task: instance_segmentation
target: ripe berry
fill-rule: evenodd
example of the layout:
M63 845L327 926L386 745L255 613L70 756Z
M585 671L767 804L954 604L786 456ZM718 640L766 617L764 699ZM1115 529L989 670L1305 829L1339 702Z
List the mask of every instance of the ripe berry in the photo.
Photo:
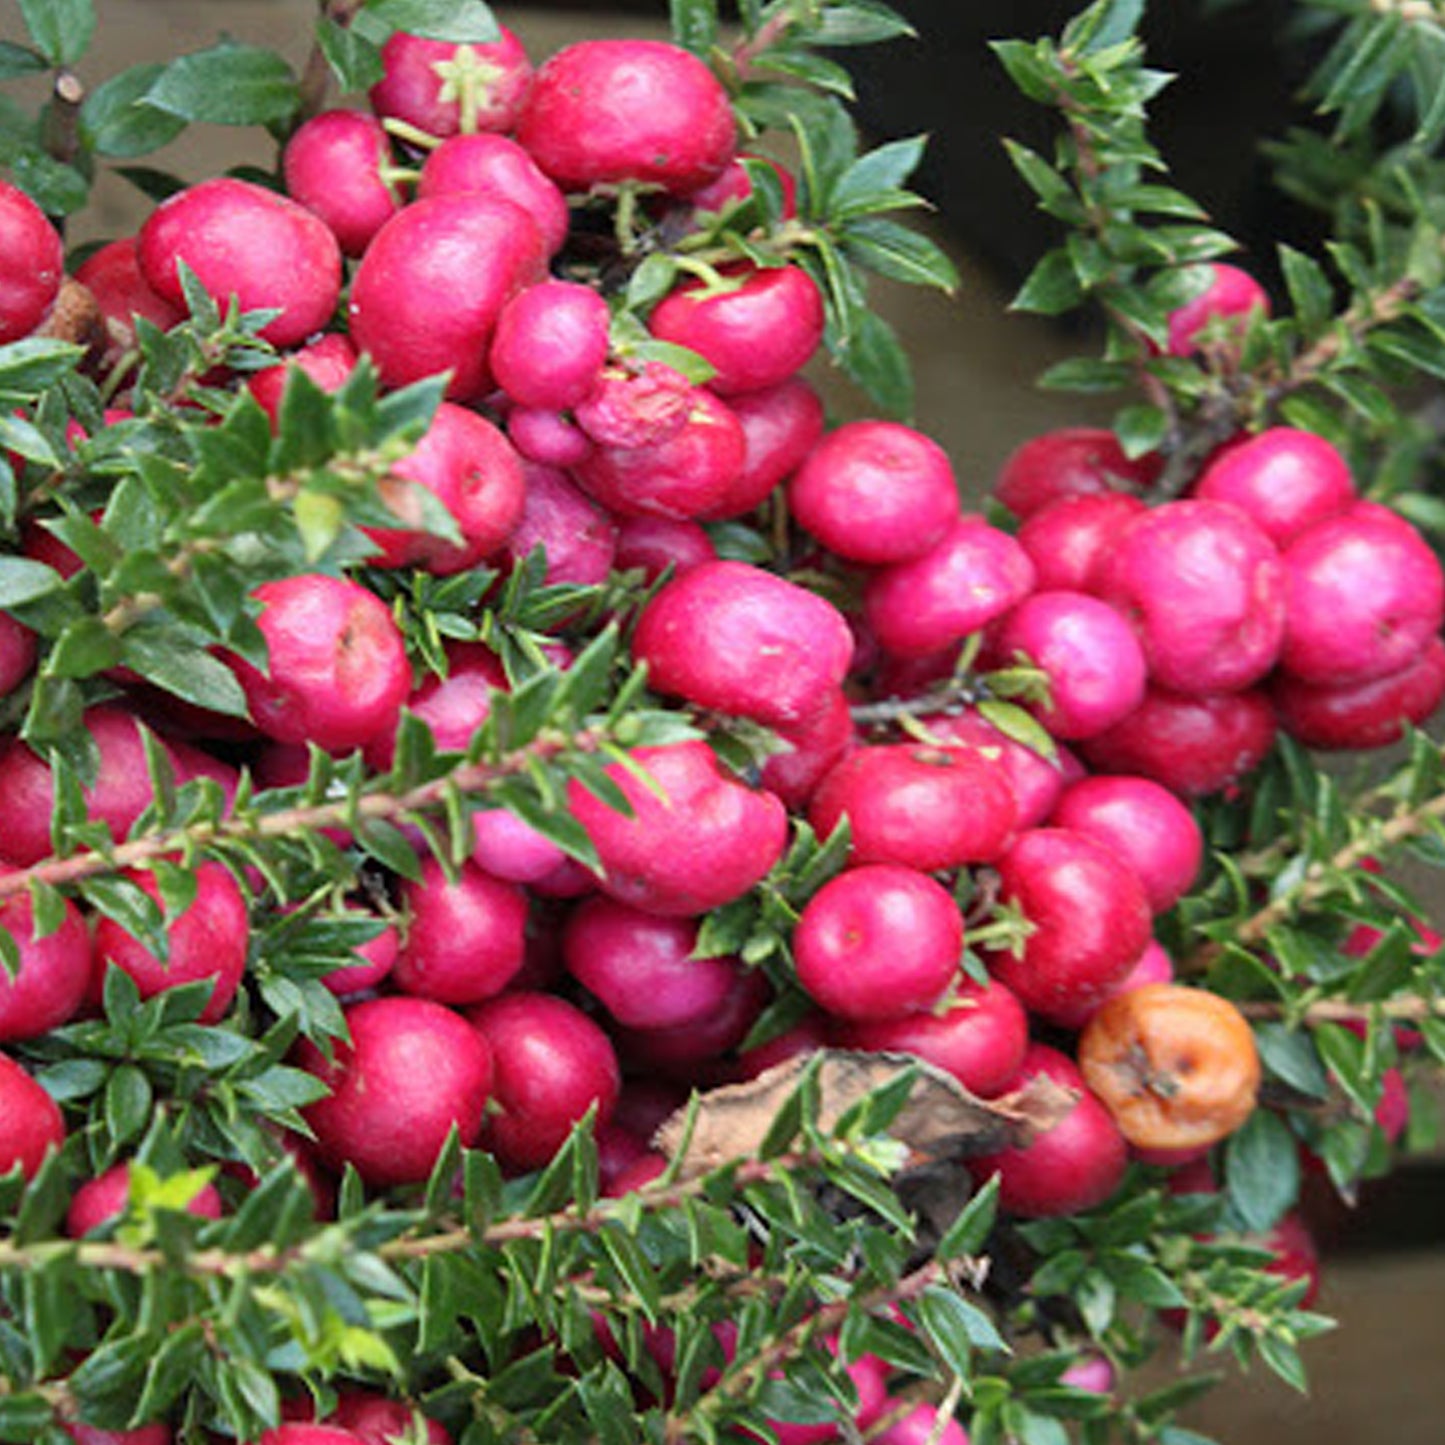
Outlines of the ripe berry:
M1125 492L1064 496L1032 512L1017 532L1017 539L1035 565L1038 589L1097 593L1120 533L1129 522L1146 510L1145 502Z
M736 131L728 93L704 63L679 47L658 40L584 40L564 48L540 66L516 128L517 138L547 174L568 192L627 182L655 185L673 194L686 194L716 179L733 155Z
M229 871L218 863L204 862L195 869L196 891L192 902L165 925L166 953L163 959L111 917L100 917L95 926L95 968L93 991L99 996L108 967L118 967L131 977L143 999L188 983L212 980L211 993L198 1021L214 1023L229 1009L245 973L250 937L249 915L245 897ZM161 892L153 874L139 872L130 879L159 904Z
M960 514L957 483L948 455L932 439L900 423L860 419L835 428L814 447L788 484L788 504L795 519L830 551L854 561L875 566L920 557L941 542Z
M826 1011L841 1018L863 1021L894 1018L932 1007L957 974L962 951L962 919L949 891L924 873L890 864L854 867L829 881L806 903L793 932L793 947L799 984Z
M402 945L392 972L392 983L403 992L445 1004L475 1004L500 992L521 969L525 954L525 932L528 909L526 895L517 885L494 878L472 863L463 864L455 882L449 882L437 859L427 858L420 866L420 878L403 884L403 903L408 912Z
M939 652L988 624L1018 603L1034 588L1034 565L1016 540L971 514L958 519L935 546L920 556L881 568L868 581L863 609L869 629L882 647L893 653L913 657Z
M291 198L321 218L332 231L344 256L359 257L382 225L401 208L401 200L383 173L390 159L390 146L385 130L375 118L354 110L327 110L308 119L292 133L282 153L282 168L286 189Z
M682 697L699 706L773 725L802 723L819 713L838 691L852 659L853 638L842 615L825 599L772 573L743 562L723 560L700 564L666 584L641 612L633 639L634 658L648 666L648 682L661 693Z
M1201 287L1194 297L1169 315L1167 354L1178 357L1191 355L1208 344L1206 337L1220 332L1235 346L1253 314L1269 315L1268 295L1255 279L1239 268L1225 263L1211 262L1197 267Z
M491 1054L484 1040L457 1012L423 998L383 997L356 1004L345 1012L351 1043L337 1043L335 1060L329 1063L314 1044L304 1040L297 1047L297 1064L329 1086L332 1094L302 1110L323 1159L334 1169L352 1163L366 1183L379 1187L425 1181L454 1125L464 1147L476 1143L492 1082Z
M567 240L571 217L565 196L553 181L546 176L524 148L505 135L484 132L451 136L427 156L417 186L417 200L459 192L472 192L511 203L527 214L536 225L546 254L555 256Z
M276 309L281 313L262 328L261 336L279 347L293 346L324 327L336 309L341 283L341 254L335 238L324 221L296 202L250 182L220 176L191 186L161 203L143 224L138 237L138 260L147 284L169 304L185 306L177 263L185 262L217 305L224 308L234 294L243 310Z
M59 1108L49 1094L17 1062L0 1053L0 1177L18 1166L27 1179L33 1178L51 1149L60 1147L65 1138L65 1127Z
M255 723L270 737L283 743L310 743L337 752L348 751L381 734L392 732L410 686L411 674L400 632L387 607L372 593L352 581L319 574L299 574L259 585L253 594L263 607L257 622L268 646L269 672L266 676L241 659L231 661L243 688Z
M752 789L724 769L706 742L690 741L635 749L631 758L652 777L651 787L615 763L605 770L632 807L631 817L623 815L574 780L568 787L569 805L595 846L601 862L600 887L612 897L663 916L697 916L741 896L763 878L781 855L788 830L785 809L773 795Z
M1322 437L1295 428L1272 427L1224 452L1206 466L1191 492L1198 499L1229 503L1242 509L1278 547L1284 547L1307 526L1348 509L1358 498L1348 464L1336 448Z
M0 345L28 336L40 325L56 300L64 274L64 257L60 237L43 212L26 193L0 179L0 232L6 240L0 260Z
M360 350L371 355L386 386L397 387L450 370L447 396L454 400L478 400L491 389L487 353L500 311L515 292L543 278L547 251L532 218L511 202L470 191L413 201L380 229L359 263L350 287L349 316L352 337Z
M433 136L443 137L471 131L507 131L513 128L531 82L532 66L519 39L502 25L496 42L455 44L403 32L392 33L382 48L383 77L370 88L369 101L377 115L399 119Z
M1180 692L1205 694L1240 690L1263 678L1278 658L1285 627L1284 569L1274 545L1244 513L1223 503L1185 500L1162 505L1135 518L1122 533L1101 581L1100 595L1132 621L1139 635L1153 683Z
M825 317L821 293L809 274L796 265L724 271L726 290L696 280L683 284L664 298L651 312L648 329L658 339L688 348L702 356L715 370L707 385L722 396L759 391L782 383L808 363L822 341Z
M982 753L964 747L936 748L913 744L859 746L833 767L818 786L808 806L808 820L819 837L828 835L845 816L850 826L852 863L890 863L929 872L994 861L1012 836L1018 809L1004 774Z
M130 1186L130 1163L122 1161L78 1186L67 1210L64 1228L69 1237L78 1239L93 1230L122 1216L128 1206ZM213 1184L203 1183L185 1207L186 1212L203 1219L217 1219L221 1217L223 1207L221 1198Z
M613 1045L601 1028L575 1006L551 994L520 992L506 994L470 1011L468 1017L491 1051L494 1063L492 1102L486 1125L485 1140L503 1167L522 1172L544 1166L564 1143L570 1130L592 1109L599 1123L608 1120L620 1089L620 1073Z
M1138 960L1150 938L1151 917L1143 887L1133 870L1109 848L1068 828L1037 828L1020 836L998 861L1001 900L1019 909L1030 928L1018 952L997 951L989 954L990 972L1013 990L1030 1011L1050 1019L1100 999Z
M514 401L529 407L566 409L583 400L592 389L609 351L610 310L600 293L589 287L565 281L548 281L532 286L516 295L502 309L491 344L490 365L496 381Z
M1026 519L1050 503L1069 496L1108 494L1117 490L1148 489L1162 467L1162 460L1153 453L1133 460L1126 456L1112 430L1077 426L1051 431L1025 441L1006 460L993 486L993 496L1019 519Z
M968 1165L976 1181L983 1182L996 1172L1000 1181L999 1205L1010 1213L1026 1217L1044 1217L1077 1213L1106 1201L1122 1180L1128 1160L1126 1144L1106 1107L1089 1091L1077 1066L1065 1054L1042 1044L1030 1045L1016 1082L1016 1087L1041 1076L1075 1094L1074 1102L1052 1127L1035 1135L1028 1144L973 1158Z
M58 929L37 937L32 899L28 894L18 894L0 903L0 926L11 936L18 956L13 977L8 969L0 969L0 1042L34 1038L72 1019L84 1000L91 975L91 939L83 919L69 900L62 900L62 920Z

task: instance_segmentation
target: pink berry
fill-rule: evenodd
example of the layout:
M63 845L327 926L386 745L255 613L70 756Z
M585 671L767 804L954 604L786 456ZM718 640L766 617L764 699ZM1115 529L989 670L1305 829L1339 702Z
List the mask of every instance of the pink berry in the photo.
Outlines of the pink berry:
M555 54L539 69L517 126L517 138L552 179L569 192L630 182L656 185L673 194L689 193L717 178L734 153L736 131L730 101L721 84L700 59L667 42L625 39L580 41Z
M268 646L269 676L239 659L232 660L256 723L270 738L287 743L311 742L327 750L347 752L394 728L412 679L401 635L389 609L376 596L352 581L319 574L301 574L262 584L253 593L262 606L258 624Z
M1303 530L1318 521L1350 509L1358 495L1346 460L1331 443L1312 433L1288 427L1272 427L1211 459L1191 491L1199 499L1229 503L1242 509L1278 547L1284 547Z
M506 131L512 129L531 83L532 66L519 39L503 25L495 42L457 44L397 31L382 46L383 77L370 89L369 98L376 115L395 118L431 135L442 137L473 131Z
M957 481L947 455L937 443L913 429L896 422L865 420L844 423L816 445L788 483L788 504L796 520L828 549L850 560L870 565L904 562L921 556L940 543L960 514Z
M881 568L867 582L863 607L867 624L880 645L890 652L911 658L941 651L1003 615L1034 589L1035 567L1016 540L972 514L956 520L938 543L920 556Z
M1036 567L1038 589L1097 593L1119 535L1130 521L1147 510L1144 502L1131 494L1111 493L1064 496L1033 511L1019 529L1016 537Z
M1219 329L1236 347L1251 315L1269 315L1268 295L1254 278L1239 268L1225 263L1211 262L1197 267L1202 287L1193 298L1170 314L1168 321L1168 355L1179 357L1194 354L1205 345L1205 335Z
M386 131L374 117L352 110L328 110L311 117L293 132L282 153L282 171L289 196L321 218L333 233L344 256L359 257L381 226L400 209L401 200L384 173L391 157Z
M0 232L6 240L0 259L0 345L28 336L40 325L55 302L64 276L64 258L60 236L28 194L0 179Z
M825 599L772 573L746 563L723 560L700 564L666 584L641 612L633 639L634 658L647 665L649 683L662 693L682 697L699 706L769 724L799 724L820 711L839 688L851 662L854 642L842 615Z
M418 998L386 997L355 1004L345 1014L351 1042L338 1043L331 1063L307 1040L297 1046L297 1064L329 1086L332 1094L303 1110L323 1159L335 1169L351 1163L367 1183L377 1187L425 1181L454 1126L464 1147L476 1143L492 1085L492 1060L488 1045L463 1017L441 1004Z
M18 1165L26 1179L33 1179L50 1151L63 1145L66 1135L62 1114L49 1093L10 1057L0 1052L0 1176L7 1174Z
M589 394L607 357L609 345L610 311L602 295L589 287L565 281L547 281L527 288L508 301L500 314L491 345L490 365L496 381L514 401L529 407L564 409L574 406Z
M826 883L805 905L793 932L793 948L799 984L825 1011L841 1018L864 1021L894 1018L933 1007L956 976L962 951L963 922L950 893L926 874L893 864L854 867Z
M1047 826L1023 833L999 860L1000 898L1019 910L1030 927L1017 950L990 950L989 972L1008 986L1030 1011L1048 1019L1098 1000L1136 963L1150 939L1151 917L1143 886L1137 874L1117 853L1090 837L1068 829Z
M504 995L469 1011L469 1019L490 1050L494 1064L492 1103L486 1126L486 1141L504 1168L521 1171L543 1167L566 1140L571 1130L591 1109L598 1123L608 1120L620 1090L620 1072L615 1051L606 1033L577 1007L551 994L518 992Z
M72 1197L65 1219L65 1232L69 1237L78 1239L102 1225L119 1218L128 1206L130 1186L130 1164L124 1161L81 1183ZM222 1213L222 1199L213 1184L204 1183L186 1206L186 1212L203 1219L219 1219Z
M279 347L293 346L324 327L336 309L341 287L341 254L334 235L321 219L297 203L257 185L228 177L219 177L197 183L162 202L144 223L138 237L138 260L145 280L166 302L184 306L178 262L187 265L216 304L224 308L234 294L242 310L277 309L281 313L261 330L261 335Z
M13 940L19 959L14 976L0 968L0 1042L33 1038L67 1022L76 1014L85 998L91 974L91 939L82 917L69 900L63 900L61 927L40 937L35 926L33 902L28 894L17 894L0 903L0 924Z
M219 864L207 862L196 868L196 894L190 905L166 924L167 951L164 960L109 916L100 918L95 925L94 992L100 995L108 968L115 965L131 977L143 999L184 984L211 980L210 996L198 1019L202 1023L214 1023L228 1011L244 976L250 940L249 910L243 893L229 871ZM161 892L152 873L138 873L131 880L157 903Z
M1134 622L1154 684L1176 691L1205 694L1240 690L1262 679L1278 658L1285 631L1285 577L1278 551L1246 514L1223 503L1189 500L1166 503L1133 519L1121 534L1102 580L1100 596Z
M571 220L566 198L556 184L546 176L524 148L505 135L483 132L451 136L427 156L417 186L417 200L459 192L474 192L507 202L525 212L535 224L548 257L560 251L567 239Z
M994 484L993 496L1019 519L1026 519L1050 503L1069 496L1094 495L1149 488L1162 468L1162 459L1153 454L1133 459L1127 457L1112 430L1077 426L1051 431L1025 441L1006 459Z

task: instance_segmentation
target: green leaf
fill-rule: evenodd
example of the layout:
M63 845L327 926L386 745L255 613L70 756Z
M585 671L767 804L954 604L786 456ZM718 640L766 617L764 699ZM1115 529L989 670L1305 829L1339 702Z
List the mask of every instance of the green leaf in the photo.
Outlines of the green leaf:
M27 338L0 347L0 394L23 398L33 398L74 369L84 354L83 348L64 341L39 338Z
M122 658L127 666L165 692L212 712L243 719L249 715L245 695L233 671L210 652L181 637L173 628L137 628L127 631L122 640Z
M1098 0L1089 9L1068 24L1062 38L1062 48L1089 54L1097 54L1132 38L1144 13L1144 0Z
M94 33L96 18L91 0L17 0L28 31L38 49L53 66L72 66L84 56Z
M1161 408L1145 404L1123 407L1114 417L1113 429L1127 457L1136 458L1157 450L1168 436L1169 418Z
M354 93L366 91L384 76L384 67L379 46L352 25L342 25L326 14L317 28L317 41L343 92Z
M0 556L0 608L9 609L51 594L65 585L65 579L48 565L18 556Z
M121 1145L138 1136L150 1121L153 1097L151 1086L144 1072L133 1064L122 1064L113 1071L105 1089L104 1114L107 1129L114 1144Z
M500 33L492 9L480 0L368 0L363 9L366 16L396 30L432 39L457 43L491 43L497 41Z
M55 1424L54 1407L46 1397L38 1392L21 1391L13 1394L0 1395L0 1441L12 1442L21 1445L34 1441L47 1427Z
M1299 1197L1300 1171L1298 1145L1290 1129L1274 1113L1260 1107L1225 1145L1225 1179L1228 1202L1247 1232L1264 1232L1272 1228Z
M1043 257L1030 273L1010 303L1011 309L1045 315L1057 315L1072 309L1082 302L1085 293L1076 271L1072 257L1066 249L1056 249Z
M809 39L818 45L842 47L875 44L898 38L907 38L916 34L914 27L892 8L876 0L848 0L847 4L830 5L823 8L810 32Z
M133 158L148 154L170 142L185 129L186 120L146 103L145 98L166 68L162 63L150 63L130 68L109 79L88 95L81 109L81 124L95 150L102 155L121 158Z
M914 404L914 389L911 369L907 355L892 326L875 313L864 311L855 318L853 331L842 349L839 360L845 371L889 418L903 419L912 415Z
M0 81L43 72L47 67L46 57L31 49L11 42L0 42Z
M857 263L890 279L913 285L928 286L952 293L960 283L956 266L942 248L926 236L887 219L869 217L853 219L841 230L840 243L845 253Z
M717 42L719 25L717 0L669 0L669 11L672 37L675 43L697 55L705 57Z
M144 97L146 104L187 121L235 125L268 124L288 120L300 103L299 87L289 66L277 53L263 48L223 41L215 46L179 58L169 63Z
M1038 153L1014 141L1005 139L1005 144L1009 157L1015 168L1037 196L1042 209L1060 219L1072 221L1082 215L1082 206L1069 181Z
M996 1173L977 1191L945 1231L936 1248L937 1258L946 1259L977 1254L981 1250L993 1227L998 1205L999 1177Z

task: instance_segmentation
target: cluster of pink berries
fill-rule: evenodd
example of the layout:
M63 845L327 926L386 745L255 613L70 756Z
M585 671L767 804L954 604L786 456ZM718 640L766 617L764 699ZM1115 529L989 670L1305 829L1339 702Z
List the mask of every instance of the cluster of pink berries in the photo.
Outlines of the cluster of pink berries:
M1259 1062L1242 1045L1233 1097L1202 1111L1186 1086L1173 1113L1139 1119L1116 1059L1157 1041L1093 1022L1111 999L1174 986L1151 926L1196 880L1203 839L1185 800L1232 786L1267 755L1279 726L1310 747L1376 747L1428 716L1445 690L1445 582L1431 548L1395 513L1359 497L1342 457L1321 438L1280 426L1221 448L1182 498L1149 505L1158 462L1125 458L1111 434L1079 430L1038 437L1009 459L995 496L1022 523L1014 534L962 509L949 460L929 438L900 423L859 419L826 431L820 397L800 374L825 334L822 296L801 265L745 262L686 278L648 313L651 336L700 355L713 372L705 384L616 344L604 289L553 272L573 229L569 196L641 186L672 236L749 190L727 94L701 61L665 43L584 41L533 70L507 31L494 46L459 47L395 35L371 114L329 111L300 126L283 157L288 197L231 177L190 186L76 272L103 314L110 359L134 344L136 315L165 326L182 319L181 262L217 300L276 312L262 333L286 358L245 384L274 419L292 366L332 390L366 354L388 388L447 372L447 401L384 491L396 524L367 529L376 568L510 569L542 546L548 582L592 585L628 571L662 584L625 619L652 690L705 718L745 719L775 733L783 749L745 777L697 739L638 750L650 786L620 764L609 768L630 815L573 783L566 802L601 859L594 873L507 811L477 813L473 854L453 878L433 859L393 886L395 917L329 984L345 1000L350 1042L331 1059L304 1043L294 1058L332 1091L305 1111L315 1142L294 1142L318 1181L347 1163L376 1189L425 1180L452 1128L517 1173L543 1166L590 1109L609 1191L636 1188L662 1168L650 1137L691 1087L736 1078L822 1044L916 1053L982 1096L1002 1096L1042 1073L1073 1092L1068 1113L1030 1144L972 1162L1016 1214L1073 1212L1108 1198L1130 1158L1195 1159L1253 1108ZM427 722L441 750L463 750L508 682L496 655L476 641L450 647L448 673L416 681L392 610L355 577L309 572L254 589L270 669L230 660L250 704L251 728L164 707L140 687L86 715L101 763L86 804L118 840L151 804L140 723L157 729L180 780L205 774L234 791L239 756L262 787L297 782L309 744L389 770L403 708ZM209 1022L224 1017L245 982L253 899L226 868L202 865L193 902L170 923L166 964L111 918L88 924L73 903L42 937L25 894L0 907L20 954L13 978L0 973L0 1042L31 1039L98 1005L106 970L124 969L142 994L210 979ZM695 957L702 918L759 886L786 852L791 817L823 836L849 825L848 866L802 904L790 946L812 1014L780 1039L743 1049L773 987L738 958ZM54 787L48 764L14 738L0 751L0 862L18 871L49 856ZM967 648L989 669L1035 668L1047 693L1027 704L1058 750L1045 758L940 689ZM1 265L0 341L41 328L62 284L59 241L22 195L0 195L27 248L22 285ZM58 1109L19 1066L0 1055L0 1163L32 1170L65 1129ZM772 568L719 556L707 524L750 517L765 504L791 517L793 554ZM403 196L386 118L432 140L413 195ZM902 732L857 727L858 706L937 695ZM34 639L0 613L3 673L13 689L35 665ZM26 550L64 572L80 562L39 526ZM933 1439L925 1406L878 1441ZM334 1426L294 1425L294 1445L328 1445ZM1177 321L1174 348L1185 351L1209 306ZM456 523L450 540L422 523L434 503ZM552 654L565 668L577 639L561 629ZM108 1217L77 1202L76 1233ZM969 946L987 966L986 983L962 967ZM1078 1064L1060 1045L1082 1029Z

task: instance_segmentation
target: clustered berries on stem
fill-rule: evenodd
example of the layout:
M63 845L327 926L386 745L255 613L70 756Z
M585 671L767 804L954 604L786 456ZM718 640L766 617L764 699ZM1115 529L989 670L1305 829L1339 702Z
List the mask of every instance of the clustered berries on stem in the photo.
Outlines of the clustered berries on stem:
M276 1094L257 1150L287 1153L320 1216L427 1189L429 1210L478 1188L474 1161L434 1201L452 1150L484 1150L499 1180L542 1173L587 1128L603 1197L667 1189L677 1164L659 1152L657 1126L703 1092L841 1051L911 1058L1012 1123L968 1148L950 1202L990 1189L1013 1227L1106 1207L1146 1167L1177 1172L1200 1164L1261 1116L1262 1056L1246 1012L1191 972L1154 935L1201 881L1210 801L1235 797L1274 752L1281 734L1310 749L1368 750L1399 742L1445 695L1445 573L1410 521L1360 494L1342 453L1320 435L1280 423L1240 430L1170 491L1170 458L1126 453L1112 431L1063 429L1027 441L1004 463L988 511L966 510L944 451L898 419L827 420L806 368L833 343L836 298L814 251L817 197L775 161L745 155L732 92L697 54L653 41L578 41L534 70L514 34L486 44L393 33L371 110L317 109L292 130L279 162L284 192L230 176L201 181L160 202L134 235L99 248L74 271L105 319L84 361L113 431L89 439L77 424L72 455L104 457L105 438L149 437L147 462L100 465L90 474L16 453L24 484L11 574L36 588L0 614L0 670L12 720L57 682L87 682L74 716L88 762L28 723L0 745L0 920L12 944L0 977L0 1168L37 1178L61 1149L74 1186L64 1230L148 1263L137 1232L149 1198L194 1220L237 1220L269 1185L226 1132L157 1104L159 1125L118 1127L129 1105L111 1083L91 1107L80 1068L58 1100L66 1044L113 1051L148 1109L157 1086L112 1038L131 1012L191 1029L187 1045L218 1069L258 1040ZM253 465L257 506L288 509L307 545L241 585L210 564L235 538L193 536L90 621L102 635L93 669L65 662L42 601L90 599L144 491ZM840 1418L879 1442L964 1441L960 1391L913 1386L891 1359L849 1347L847 1398L824 1420L763 1413L785 1442L843 1439ZM39 208L0 182L0 342L43 335L63 276L61 244ZM261 1445L356 1445L414 1424L409 1405L353 1388L320 1397L316 1378L284 1350L276 1366L294 1387ZM1242 326L1267 305L1244 272L1223 265L1167 322L1170 364L1241 346ZM191 664L229 708L198 701L199 686L144 662L145 630L163 621L178 580L212 616L236 590L235 617L216 636L188 617ZM218 327L261 313L169 381L159 403L141 359L209 304ZM311 419L418 407L403 443L358 444L348 464L305 435ZM701 1377L649 1320L648 1378L618 1376L632 1408L646 1408ZM787 1349L749 1361L743 1331L718 1329L719 1398L776 1377ZM601 668L604 720L524 724ZM908 1289L882 1290L882 1334L917 1328ZM635 1360L598 1311L590 1347ZM373 1380L345 1349L320 1373ZM212 812L188 818L175 797L212 797ZM670 249L675 265L652 286L646 268ZM193 441L145 432L159 414ZM157 1161L187 1182L167 1195ZM766 167L773 213L753 193Z

